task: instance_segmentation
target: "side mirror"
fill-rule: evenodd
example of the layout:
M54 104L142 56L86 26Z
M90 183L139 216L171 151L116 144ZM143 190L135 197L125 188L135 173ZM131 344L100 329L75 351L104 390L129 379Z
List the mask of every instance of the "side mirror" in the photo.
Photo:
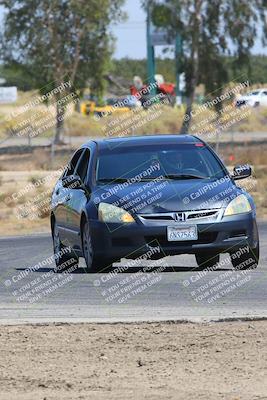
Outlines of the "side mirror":
M62 179L62 186L66 188L75 189L85 188L83 183L78 175L69 175L71 176L67 176Z
M237 180L248 178L250 175L251 177L252 171L251 166L247 165L241 165L235 166L233 170L232 179Z

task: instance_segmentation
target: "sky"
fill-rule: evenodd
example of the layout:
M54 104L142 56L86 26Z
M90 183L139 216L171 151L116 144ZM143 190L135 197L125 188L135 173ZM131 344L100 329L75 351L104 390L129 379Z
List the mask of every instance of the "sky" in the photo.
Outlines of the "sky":
M126 13L128 14L128 18L126 22L117 25L112 28L112 32L116 38L116 48L114 56L116 58L128 57L133 58L146 58L146 15L144 10L141 6L140 0L126 0L125 5L123 8Z
M128 15L128 19L127 21L116 26L112 28L113 33L116 38L116 48L114 56L116 59L124 57L135 58L146 58L146 16L145 12L141 6L141 0L126 0L125 3L124 9ZM267 55L267 49L263 47L259 38L258 38L252 51L253 54L263 54ZM156 52L157 55L161 54L161 49L157 47Z

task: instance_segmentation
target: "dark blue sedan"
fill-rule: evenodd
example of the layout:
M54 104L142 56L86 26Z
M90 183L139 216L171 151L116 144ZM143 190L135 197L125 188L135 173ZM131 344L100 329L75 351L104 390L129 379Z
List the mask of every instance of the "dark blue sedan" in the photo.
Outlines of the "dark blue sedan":
M233 174L229 173L220 159L208 145L197 137L188 135L161 135L154 136L118 138L102 140L91 140L76 151L54 189L52 199L51 225L57 269L59 271L71 265L77 266L79 257L84 257L88 271L100 270L123 258L136 259L144 257L155 260L169 255L194 254L199 268L212 269L219 267L219 253L229 253L234 268L239 269L255 268L258 264L259 256L259 242L255 207L252 197L243 189L236 185L236 180L251 176L251 168L247 165L235 167Z

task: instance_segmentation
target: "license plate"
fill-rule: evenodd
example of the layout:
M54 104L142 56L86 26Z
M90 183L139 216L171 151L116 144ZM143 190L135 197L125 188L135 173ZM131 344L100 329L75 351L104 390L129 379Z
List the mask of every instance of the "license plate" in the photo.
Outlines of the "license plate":
M167 237L168 241L184 241L197 240L198 238L198 234L197 227L196 225L192 225L190 226L186 225L187 226L179 226L172 227L174 226L168 226L167 229Z

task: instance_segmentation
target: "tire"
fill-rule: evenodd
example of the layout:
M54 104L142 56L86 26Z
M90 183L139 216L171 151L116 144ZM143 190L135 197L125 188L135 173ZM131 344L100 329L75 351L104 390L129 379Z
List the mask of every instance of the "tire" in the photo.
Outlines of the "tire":
M248 246L249 245L241 247L230 254L232 264L235 270L242 270L253 269L257 268L259 261L259 243L255 248L251 249L250 247L248 252L247 250ZM239 252L243 253L239 257Z
M104 269L109 266L111 267L112 266L112 262L103 258L97 257L95 257L92 242L89 225L88 221L83 222L82 231L82 241L83 253L86 265L86 270L88 273L97 272Z
M219 262L219 254L214 255L210 254L209 255L203 254L196 254L195 256L197 264L198 264L198 269L204 270L208 268L209 269L214 270L212 269L216 269L216 267Z
M52 235L53 237L53 242L54 256L56 267L53 272L61 272L69 269L76 266L78 269L79 259L77 256L73 251L73 250L68 247L63 245L60 239L59 234L58 227L56 222L54 222Z

